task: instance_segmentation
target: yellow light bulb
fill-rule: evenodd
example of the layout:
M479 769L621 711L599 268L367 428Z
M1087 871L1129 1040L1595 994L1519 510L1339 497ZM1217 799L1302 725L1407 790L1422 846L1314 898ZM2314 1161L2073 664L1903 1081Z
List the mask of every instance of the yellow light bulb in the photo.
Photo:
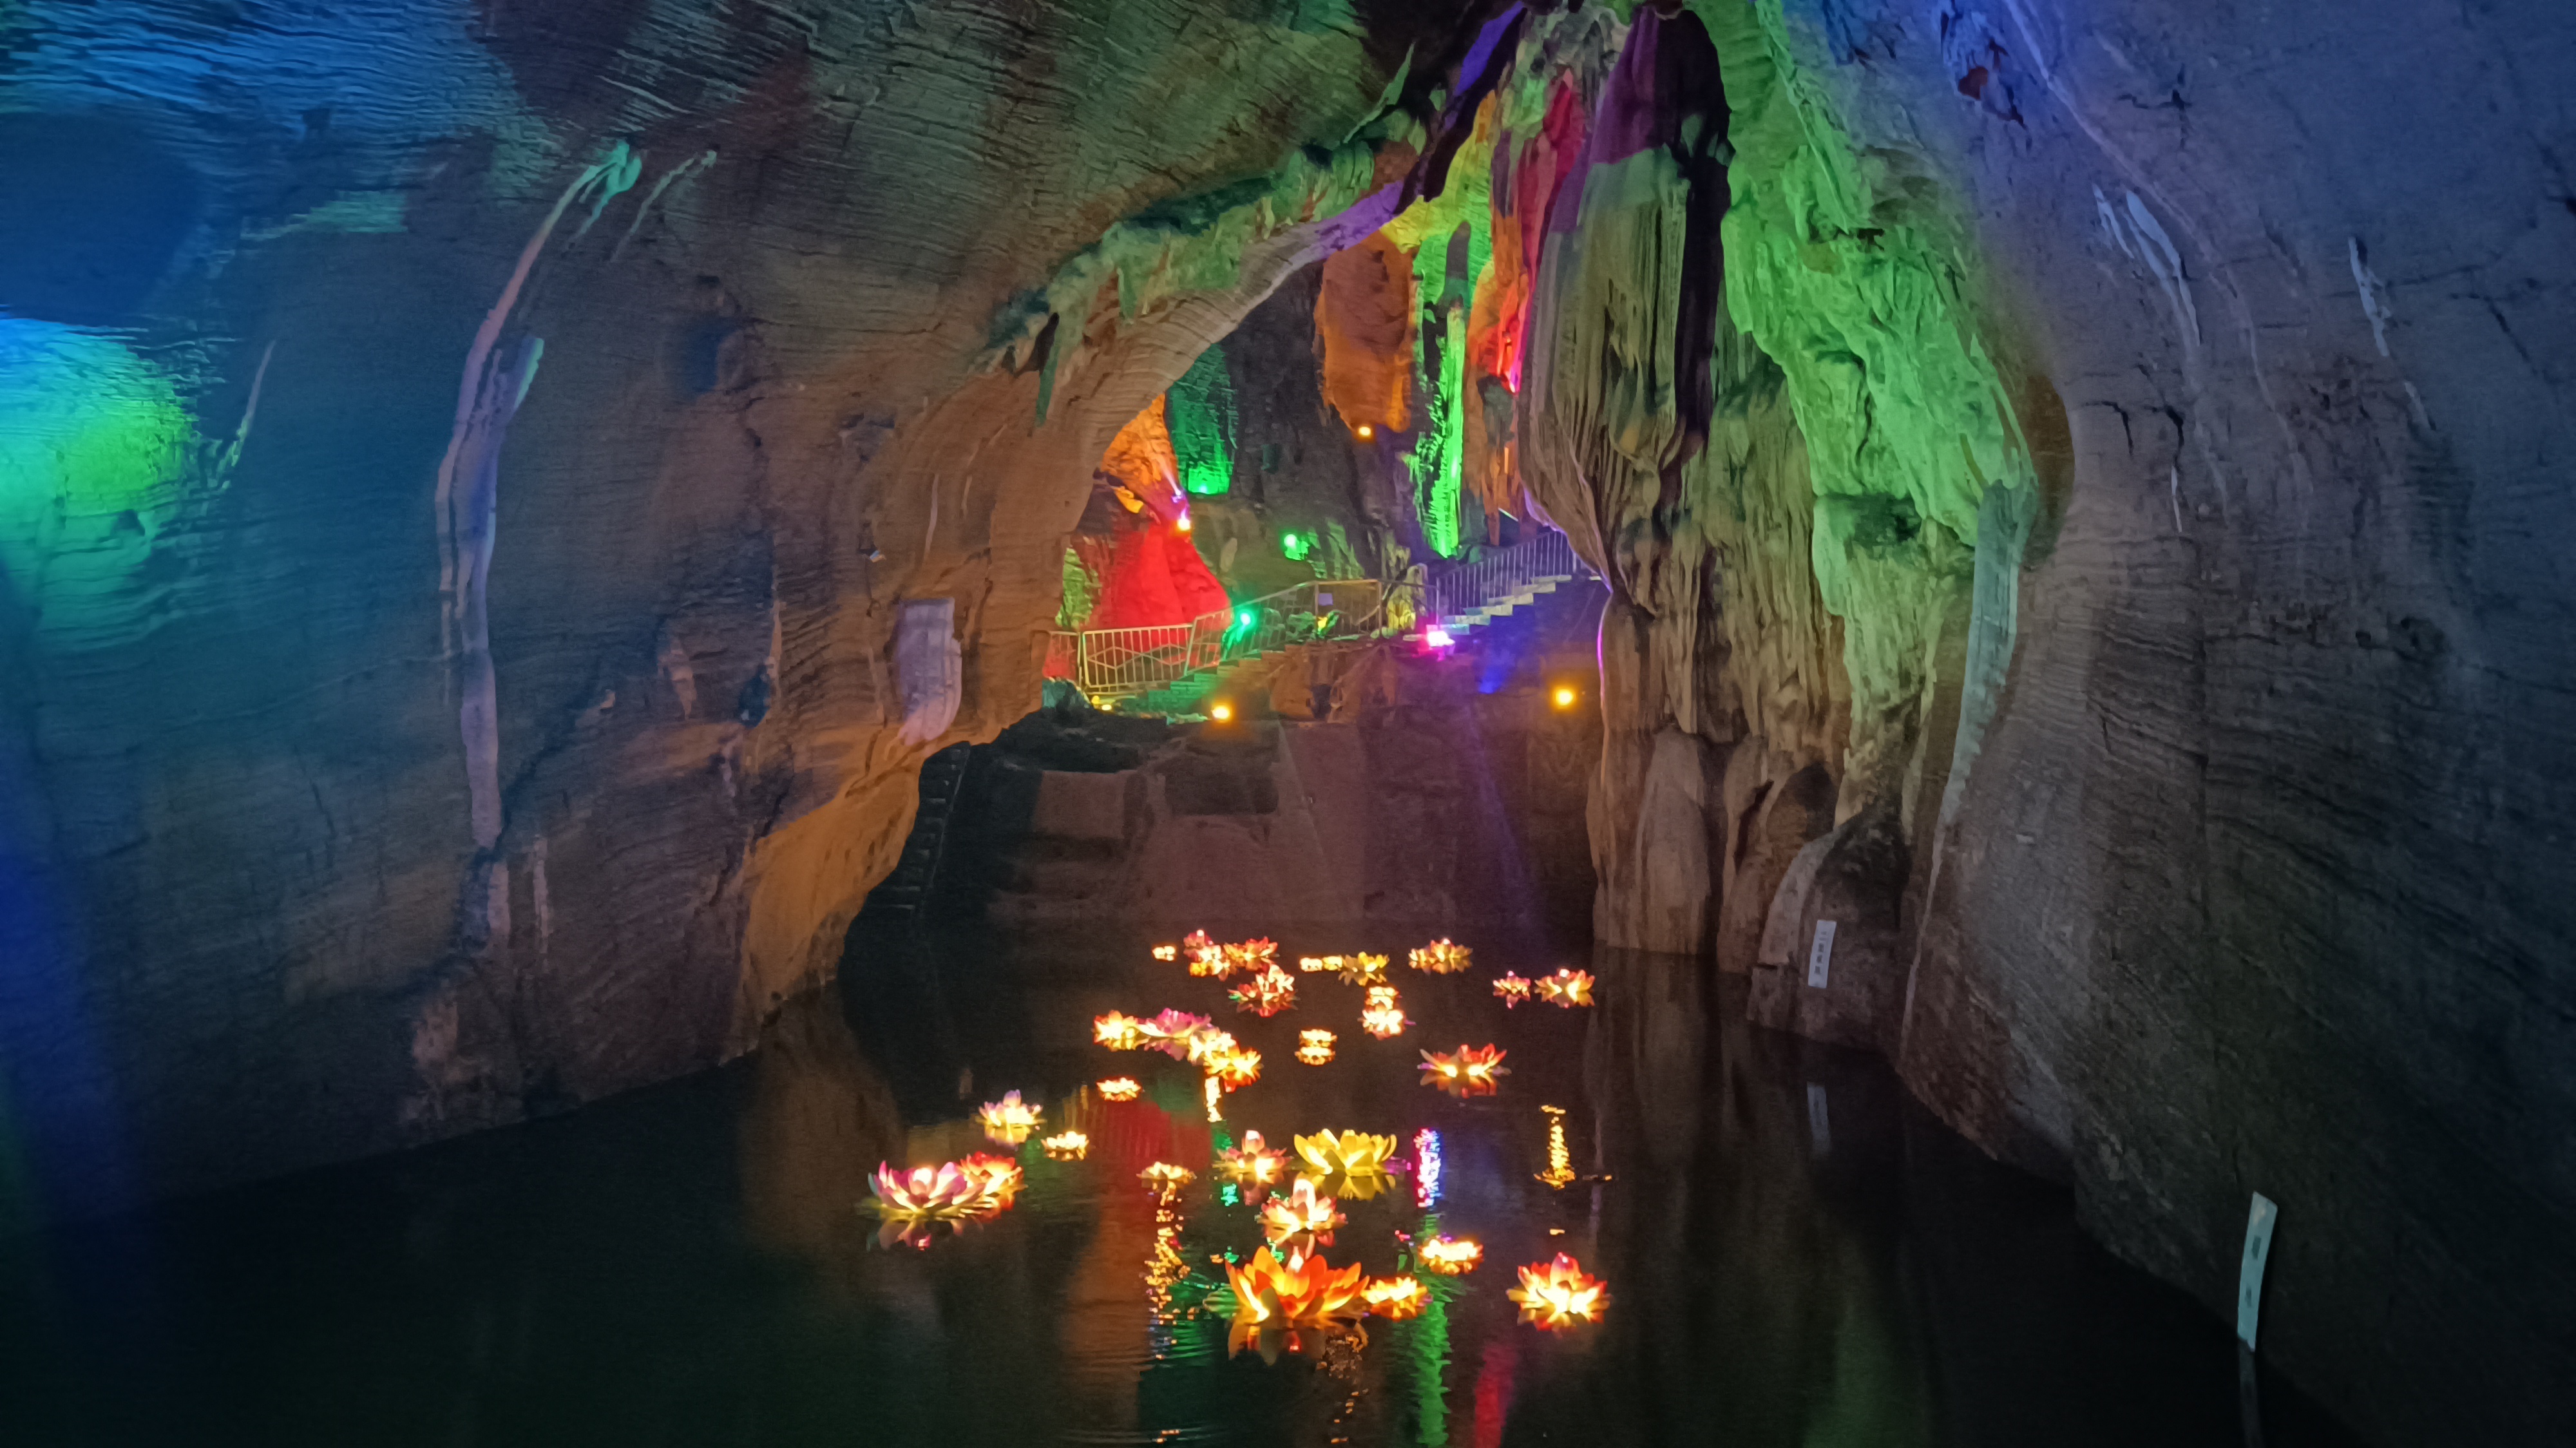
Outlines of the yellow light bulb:
M1210 716L1214 721L1222 723L1230 720L1233 716L1233 708L1228 704L1220 702L1212 706L1210 710Z
M1357 437L1363 440L1368 440L1374 437L1373 425L1361 424L1355 429Z

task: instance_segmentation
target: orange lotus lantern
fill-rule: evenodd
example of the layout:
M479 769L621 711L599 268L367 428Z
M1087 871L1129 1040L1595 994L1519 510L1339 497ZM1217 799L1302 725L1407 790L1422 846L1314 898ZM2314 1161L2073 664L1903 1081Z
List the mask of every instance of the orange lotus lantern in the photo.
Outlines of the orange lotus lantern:
M1324 1029L1310 1029L1300 1031L1300 1045L1295 1054L1296 1059L1303 1064L1318 1066L1329 1063L1335 1058L1337 1037L1334 1032Z
M990 1215L1011 1208L1024 1181L1023 1169L1012 1159L984 1153L976 1153L955 1164L978 1191L974 1207L975 1215Z
M1139 1172L1139 1180L1156 1194L1161 1201L1170 1202L1195 1179L1196 1174L1187 1168L1172 1163L1156 1162Z
M1141 1086L1135 1079L1126 1077L1105 1078L1097 1083L1097 1088L1104 1099L1114 1102L1124 1102L1136 1100L1141 1093Z
M1507 1297L1520 1305L1520 1322L1556 1331L1598 1321L1609 1299L1604 1282L1584 1272L1575 1258L1560 1252L1550 1263L1525 1266L1519 1269L1520 1286L1507 1292Z
M1266 1240L1271 1247L1307 1251L1333 1242L1333 1229L1348 1222L1332 1196L1318 1195L1312 1177L1297 1177L1286 1197L1274 1196L1262 1207L1261 1218Z
M1288 1176L1287 1154L1267 1145L1259 1131L1246 1131L1240 1146L1219 1153L1217 1172L1241 1188L1245 1201L1256 1204Z
M1258 972L1276 966L1277 943L1270 938L1255 938L1219 947L1225 974Z
M1491 1045L1480 1048L1462 1044L1455 1053L1421 1052L1423 1081L1461 1099L1492 1094L1499 1090L1499 1077L1510 1073L1500 1063L1506 1051Z
M1151 953L1153 959L1159 962L1171 962L1178 960L1179 948L1174 944L1161 944L1153 947Z
M1095 1041L1100 1045L1112 1050L1126 1051L1136 1049L1146 1043L1146 1022L1113 1010L1094 1018Z
M1218 1051L1212 1051L1202 1058L1201 1065L1209 1080L1228 1092L1253 1083L1259 1079L1262 1067L1261 1052L1230 1046Z
M1194 931L1182 941L1181 953L1186 957L1190 974L1194 976L1218 976L1225 973L1226 965L1223 949L1203 931Z
M1041 1144L1047 1156L1052 1160L1065 1161L1083 1160L1087 1155L1088 1137L1079 1131L1068 1131L1060 1134L1043 1138Z
M1212 1059L1221 1057L1236 1050L1238 1043L1232 1034L1204 1022L1184 1036L1175 1039L1173 1054L1203 1068Z
M1229 992L1229 997L1241 1011L1248 1011L1266 1019L1292 1007L1296 990L1295 978L1274 963L1261 969Z
M986 1136L994 1141L1015 1146L1027 1140L1042 1124L1043 1108L1022 1101L1019 1091L1012 1090L999 1102L984 1103L976 1116Z
M1410 1025L1399 1004L1396 988L1388 985L1369 986L1361 1020L1362 1028L1373 1037L1385 1039L1399 1035Z
M1538 998L1562 1008L1588 1007L1594 1005L1591 992L1596 980L1589 973L1571 969L1560 969L1551 975L1539 979L1534 984Z
M1305 1352L1309 1341L1347 1328L1362 1312L1362 1268L1357 1264L1338 1270L1316 1257L1292 1252L1284 1261L1264 1246L1246 1266L1228 1265L1229 1285L1235 1304L1229 1336L1229 1355L1254 1347L1267 1362L1276 1362L1280 1351Z
M1409 963L1414 970L1435 974L1450 974L1460 972L1470 968L1472 952L1470 948L1458 945L1445 937L1410 952Z
M1328 1131L1293 1137L1293 1144L1302 1162L1300 1178L1312 1178L1334 1195L1368 1201L1393 1184L1387 1163L1397 1147L1396 1137L1353 1131Z
M1358 953L1345 958L1339 967L1339 978L1343 984L1366 986L1383 985L1389 957L1381 954Z
M1363 1302L1369 1314L1391 1321L1402 1321L1418 1316L1429 1301L1428 1289L1420 1282L1409 1275L1386 1279L1372 1279L1363 1288Z
M1493 994L1511 1008L1528 1001L1531 996L1533 982L1514 973L1508 973L1492 981Z
M874 1194L864 1207L880 1217L879 1243L883 1247L910 1240L916 1247L927 1248L930 1228L941 1221L953 1225L976 1214L983 1192L977 1180L955 1162L935 1167L920 1167L901 1174L884 1162L873 1175Z
M1418 1245L1415 1253L1424 1269L1443 1276L1455 1276L1474 1271L1482 1262L1482 1246L1477 1241L1441 1235Z

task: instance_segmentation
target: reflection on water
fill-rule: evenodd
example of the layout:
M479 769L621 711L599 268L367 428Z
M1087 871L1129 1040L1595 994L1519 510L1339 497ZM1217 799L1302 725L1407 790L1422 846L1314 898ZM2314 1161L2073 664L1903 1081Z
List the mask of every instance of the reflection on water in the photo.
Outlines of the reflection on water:
M1698 962L1361 928L1224 947L1195 938L1159 962L1145 940L1011 944L972 934L860 943L840 995L801 1006L739 1067L522 1129L0 1247L0 1440L12 1444L981 1444L1068 1443L1773 1445L2232 1444L2249 1440L2225 1326L2093 1249L2052 1191L1988 1163L1912 1109L1879 1063L1752 1030ZM2269 1444L2341 1443L2293 1394L2258 1381Z

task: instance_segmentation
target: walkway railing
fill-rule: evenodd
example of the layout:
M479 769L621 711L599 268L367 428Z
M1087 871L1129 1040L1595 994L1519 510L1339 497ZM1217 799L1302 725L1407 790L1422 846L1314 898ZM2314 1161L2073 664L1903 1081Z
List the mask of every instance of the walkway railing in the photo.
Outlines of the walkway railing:
M1470 562L1433 565L1423 589L1423 600L1417 610L1416 628L1440 627L1454 633L1486 623L1494 616L1566 582L1592 575L1593 570L1579 557L1567 535L1550 528L1539 528L1517 545L1488 551Z
M1182 624L1056 633L1050 639L1044 675L1073 682L1084 694L1096 698L1154 693L1171 687L1194 673L1211 672L1232 662L1285 648L1289 643L1360 636L1378 629L1383 611L1383 589L1375 579L1321 580L1241 603Z

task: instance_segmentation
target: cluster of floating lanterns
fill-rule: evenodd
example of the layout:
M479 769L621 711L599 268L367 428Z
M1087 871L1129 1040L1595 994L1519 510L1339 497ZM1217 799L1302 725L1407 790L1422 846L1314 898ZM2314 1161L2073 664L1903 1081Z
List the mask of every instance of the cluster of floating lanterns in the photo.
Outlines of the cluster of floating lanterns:
M1472 952L1470 948L1458 945L1445 937L1410 952L1409 963L1414 970L1435 974L1452 974L1465 971L1470 967Z
M1241 1011L1247 1011L1266 1019L1292 1007L1296 991L1296 979L1273 963L1249 976L1242 983L1229 991L1229 997Z
M1571 969L1560 969L1553 973L1534 980L1511 973L1495 978L1492 984L1493 994L1511 1008L1534 999L1566 1008L1588 1007L1593 1004L1591 993L1595 980L1589 973Z

